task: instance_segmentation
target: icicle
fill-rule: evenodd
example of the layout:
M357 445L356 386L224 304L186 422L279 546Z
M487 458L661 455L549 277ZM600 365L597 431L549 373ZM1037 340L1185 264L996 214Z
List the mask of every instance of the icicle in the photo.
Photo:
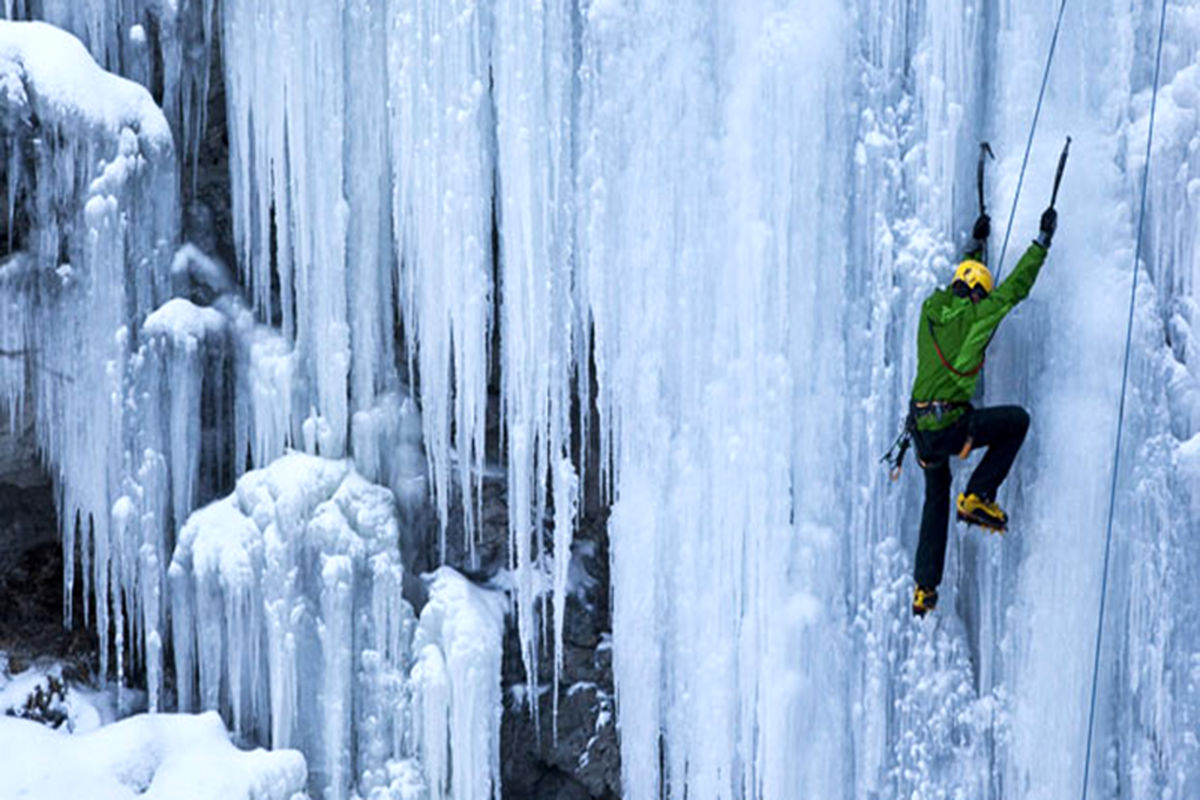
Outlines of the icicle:
M555 510L553 580L554 634L555 667L553 689L554 732L557 737L557 724L559 693L563 663L563 640L574 527L576 522L578 489L574 468L569 459L561 458L554 465L553 489Z
M22 90L8 94L15 129L4 129L9 152L33 159L20 173L39 177L25 188L32 264L39 276L23 289L29 335L34 419L39 448L55 479L64 551L64 616L71 625L76 546L81 555L86 623L93 612L103 642L115 631L119 682L126 674L126 628L138 636L148 630L128 603L133 585L146 586L136 551L142 540L141 524L117 504L120 497L133 497L141 456L130 451L139 398L131 392L131 354L142 319L163 299L168 287L167 259L176 235L178 213L173 147L168 125L145 89L101 71L74 37L41 23L0 23L0 71ZM135 636L128 654L144 654L146 644ZM156 620L162 619L162 608L141 609ZM99 43L95 18L84 25ZM162 564L167 555L159 549L154 563ZM94 4L79 12L97 12Z
M394 231L398 244L398 284L410 364L416 362L420 377L421 416L434 498L442 528L439 554L445 557L445 534L454 475L461 490L465 533L473 549L485 448L488 359L492 322L491 242L493 162L487 60L491 36L488 15L474 0L454 0L443 7L389 5L388 65Z
M534 561L541 561L542 534L551 496L555 505L554 588L565 574L579 486L567 459L570 454L572 369L582 326L575 301L574 248L571 155L571 97L574 84L572 6L564 1L535 6L520 2L499 2L495 11L494 54L501 279L504 303L501 317L503 404L508 450L510 556L517 574L516 605L522 657L533 698L537 672L537 627L535 619ZM556 593L555 652L561 654L561 615L566 601ZM562 661L556 654L553 705L557 719L557 690ZM530 708L536 719L537 703Z
M390 160L388 138L387 34L385 4L368 0L346 0L346 153L345 192L349 206L349 223L346 254L351 352L351 410L356 411L370 406L379 392L394 385L395 331L394 249L391 232Z
M318 627L323 655L323 688L321 693L324 716L323 724L325 787L324 796L330 800L343 800L347 797L351 775L348 771L351 749L351 717L352 705L351 678L356 672L353 665L352 599L354 591L353 575L354 565L348 556L321 556L321 621Z

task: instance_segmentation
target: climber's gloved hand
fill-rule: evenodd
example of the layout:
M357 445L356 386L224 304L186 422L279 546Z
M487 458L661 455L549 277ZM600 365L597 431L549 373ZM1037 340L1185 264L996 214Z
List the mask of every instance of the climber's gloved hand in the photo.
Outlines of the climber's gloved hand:
M980 215L975 221L972 232L972 238L981 243L988 239L990 232L990 217L986 213Z
M1040 233L1036 240L1039 244L1048 249L1057 227L1057 211L1052 207L1046 209L1041 216L1040 225Z

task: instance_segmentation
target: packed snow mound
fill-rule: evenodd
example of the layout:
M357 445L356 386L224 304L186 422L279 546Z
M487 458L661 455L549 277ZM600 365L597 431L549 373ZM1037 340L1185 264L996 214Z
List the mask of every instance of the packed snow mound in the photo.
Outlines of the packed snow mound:
M171 132L164 116L147 90L142 86L101 69L77 38L58 28L42 22L13 22L0 19L0 89L8 112L32 106L40 116L60 120L80 119L93 126L102 126L114 133L126 128L137 134L171 145Z
M388 783L388 762L400 758L405 729L404 678L414 615L401 593L403 574L397 543L399 533L395 501L389 489L368 482L347 462L290 452L265 468L244 474L232 494L193 513L182 528L170 570L179 707L221 710L238 735L276 747L299 747L312 767L312 784L326 798L346 798L356 780L363 791Z
M304 757L296 750L266 751L242 751L234 747L219 716L213 712L199 715L138 715L84 734L72 736L27 720L0 717L0 752L5 753L5 767L0 778L0 797L27 797L51 800L85 797L95 800L124 800L128 798L210 800L296 800L305 796L306 770Z
M164 304L149 315L143 324L143 334L148 337L157 336L168 338L177 346L196 347L198 343L211 336L218 336L226 330L226 318L213 308L197 306L190 301L182 298L174 298Z

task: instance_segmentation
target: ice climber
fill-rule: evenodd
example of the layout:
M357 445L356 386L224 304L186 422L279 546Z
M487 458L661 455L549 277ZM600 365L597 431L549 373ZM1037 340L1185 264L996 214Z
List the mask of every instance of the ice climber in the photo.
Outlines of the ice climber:
M955 502L958 520L1003 532L1009 518L996 502L996 494L1025 438L1030 419L1024 408L1014 405L975 409L970 403L985 359L985 351L1000 321L1029 293L1046 258L1057 223L1057 214L1052 205L1041 216L1040 233L1002 284L994 288L992 275L983 261L991 221L985 213L975 221L971 240L949 286L934 292L923 303L918 333L918 365L911 398L908 426L925 478L925 494L919 541L915 557L913 614L922 616L936 606L946 551L951 482L950 457L965 457L974 448L988 449Z

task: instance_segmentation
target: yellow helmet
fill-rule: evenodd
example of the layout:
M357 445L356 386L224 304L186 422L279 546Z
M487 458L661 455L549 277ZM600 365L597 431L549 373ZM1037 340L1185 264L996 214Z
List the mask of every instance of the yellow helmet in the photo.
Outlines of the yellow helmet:
M979 288L990 295L994 285L992 274L984 264L974 259L966 259L961 262L954 275L954 283L961 281L970 291Z

